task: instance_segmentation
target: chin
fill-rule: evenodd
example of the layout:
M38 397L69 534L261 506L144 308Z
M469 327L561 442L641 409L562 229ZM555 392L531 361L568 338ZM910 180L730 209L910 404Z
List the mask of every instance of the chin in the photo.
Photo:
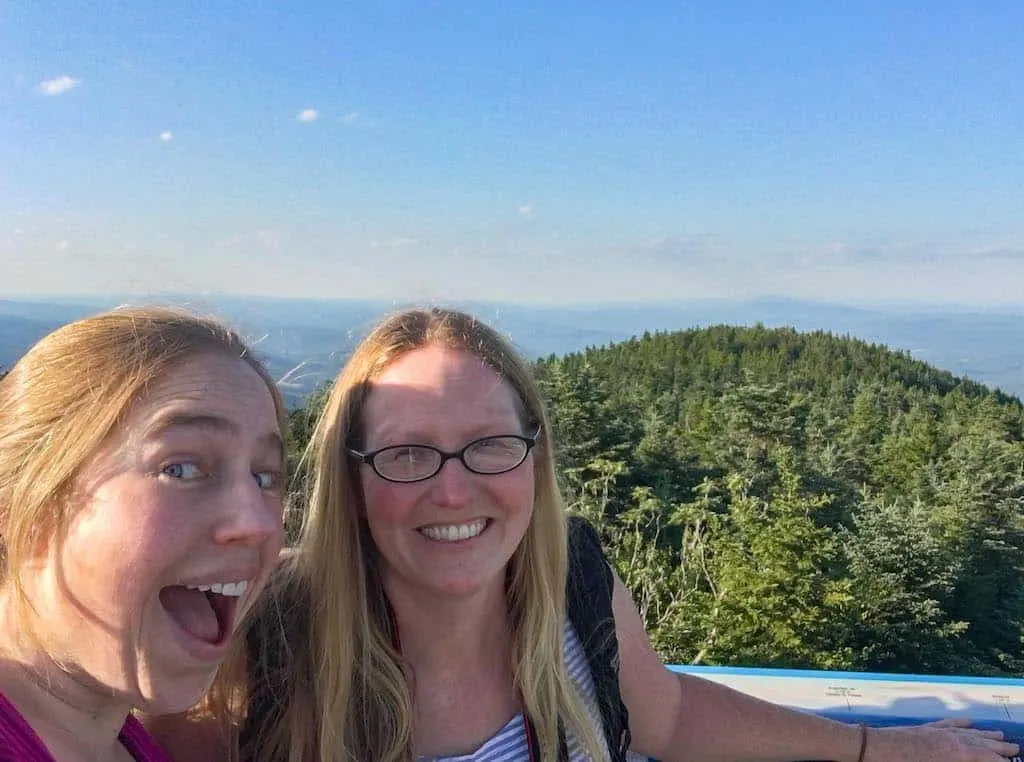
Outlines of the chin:
M472 596L497 584L503 584L504 574L496 574L483 579L477 575L471 578L439 580L433 587L440 594L447 597L458 598Z
M150 691L147 695L142 696L136 708L145 714L152 715L179 714L194 707L205 697L214 678L214 674L210 674L205 681L199 681L195 679L189 681L181 680L176 684L164 686L162 690Z

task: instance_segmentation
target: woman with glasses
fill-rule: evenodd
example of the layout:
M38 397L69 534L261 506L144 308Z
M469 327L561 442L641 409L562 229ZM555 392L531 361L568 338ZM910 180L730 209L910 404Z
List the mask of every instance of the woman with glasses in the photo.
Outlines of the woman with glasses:
M872 731L780 708L694 677L669 672L651 648L630 595L605 562L591 530L567 519L556 484L552 446L543 405L528 365L496 331L462 312L435 309L403 311L384 320L358 348L339 376L316 428L309 452L311 493L298 546L285 563L266 606L250 629L241 737L242 757L260 762L342 762L370 760L625 760L639 755L666 760L791 760L995 762L1016 748L1000 744L996 734L951 727Z

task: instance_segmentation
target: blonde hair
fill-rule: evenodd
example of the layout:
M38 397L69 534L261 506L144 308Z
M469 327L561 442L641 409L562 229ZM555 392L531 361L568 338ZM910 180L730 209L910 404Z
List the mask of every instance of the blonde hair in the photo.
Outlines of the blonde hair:
M510 562L507 591L512 631L512 654L515 685L523 697L525 713L534 721L542 760L558 759L560 720L596 760L607 757L582 697L566 671L563 652L563 632L566 613L567 534L565 513L558 490L544 405L528 366L496 331L462 311L436 309L403 311L386 318L362 342L338 377L315 429L307 454L312 465L311 492L297 549L283 570L285 599L256 638L281 638L304 614L311 625L287 643L262 646L288 649L289 667L264 676L264 680L286 679L285 693L273 701L273 719L254 729L254 759L329 762L373 760L407 761L413 758L413 700L399 654L394 647L375 547L365 523L357 466L346 456L346 445L362 441L362 411L374 380L403 355L431 344L464 351L481 359L511 386L520 401L523 427L541 425L541 435L535 450L535 503L531 523Z
M286 430L285 406L272 378L236 333L215 320L203 318L178 309L162 307L119 308L67 324L46 336L31 348L0 381L0 586L10 587L12 609L19 628L41 645L42 640L33 623L31 603L26 595L20 572L26 562L50 542L59 541L75 510L69 493L80 469L123 420L133 402L152 384L176 365L199 354L222 353L243 360L260 375L273 399L282 433Z

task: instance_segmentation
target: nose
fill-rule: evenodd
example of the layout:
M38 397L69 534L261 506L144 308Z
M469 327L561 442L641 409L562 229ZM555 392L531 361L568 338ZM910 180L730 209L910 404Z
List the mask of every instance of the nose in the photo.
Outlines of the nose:
M251 474L246 473L233 477L230 484L225 487L222 497L222 505L214 531L214 541L218 544L241 544L258 547L269 540L283 545L283 498L281 492L262 489Z
M464 464L455 457L444 463L439 473L434 477L433 492L434 500L441 506L457 508L464 507L469 501L472 488L471 481L474 475L467 470Z

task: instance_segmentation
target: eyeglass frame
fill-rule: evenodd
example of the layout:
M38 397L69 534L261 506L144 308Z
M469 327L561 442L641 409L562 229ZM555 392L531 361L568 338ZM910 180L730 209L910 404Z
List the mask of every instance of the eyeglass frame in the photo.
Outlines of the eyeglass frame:
M510 434L502 434L479 437L469 442L459 450L451 452L445 451L435 446L426 444L411 444L407 443L386 446L370 452L363 452L351 447L345 447L347 454L361 464L369 465L378 477L388 482L400 484L411 484L429 480L438 475L449 460L459 460L470 473L483 476L493 476L508 473L520 467L525 461L535 446L539 443L542 426L538 425L536 430L532 435ZM440 455L441 459L436 469L430 475L409 480L394 479L381 473L373 461L376 456L385 451L409 447L424 448ZM522 459L513 466L499 471L477 471L466 462L465 453L475 444L497 438L512 438L522 441L526 446Z

